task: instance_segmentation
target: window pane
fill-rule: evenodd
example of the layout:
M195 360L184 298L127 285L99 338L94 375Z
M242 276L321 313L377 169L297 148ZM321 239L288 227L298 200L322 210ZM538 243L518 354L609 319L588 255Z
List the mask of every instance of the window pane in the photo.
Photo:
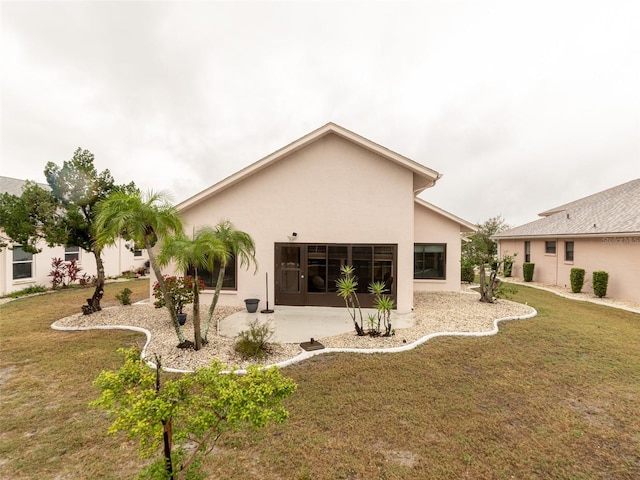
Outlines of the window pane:
M352 246L352 256L354 271L354 273L358 280L357 293L367 293L369 284L372 282L373 276L373 246Z
M281 248L281 266L288 268L300 268L300 247L285 247L287 246Z
M565 242L565 261L573 261L574 259L574 242Z
M300 293L300 271L293 269L289 270L281 270L280 287L280 291L284 293Z
M327 272L328 279L327 284L327 288L328 292L337 292L336 283L341 274L340 270L342 266L348 265L348 247L345 245L330 245L328 248L328 257L327 261L328 265Z
M13 248L13 261L15 262L32 261L33 255L32 253L26 252L22 249L22 247L17 246Z
M72 259L79 260L79 254L80 250L79 247L75 246L70 246L72 247L66 247L65 250L65 261L71 261Z
M237 290L237 280L236 276L237 266L235 257L232 256L230 260L229 260L225 269L223 280L222 289L227 290ZM210 271L206 269L198 268L198 275L204 282L206 288L215 290L220 270L220 264L217 260L214 264L214 270ZM186 273L186 275L194 275L195 272L193 268L189 268Z
M446 244L423 244L414 246L414 278L419 279L446 279Z
M13 257L12 274L14 280L18 279L29 278L33 277L32 272L33 254L25 251L19 246L15 246L13 249Z
M326 277L327 279L326 270L327 261L326 256L326 245L309 245L308 248L307 275L307 292L326 292Z
M16 280L16 279L31 278L32 276L32 262L27 262L23 263L13 263L13 279Z
M545 253L550 254L555 254L556 252L556 242L554 241L546 241L545 244Z

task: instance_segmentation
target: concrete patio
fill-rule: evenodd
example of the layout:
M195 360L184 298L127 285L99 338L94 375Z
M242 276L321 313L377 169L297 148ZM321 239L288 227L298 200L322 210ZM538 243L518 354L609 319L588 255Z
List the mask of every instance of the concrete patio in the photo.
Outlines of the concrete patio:
M341 307L282 306L276 306L273 313L249 313L245 311L238 312L220 321L219 329L222 336L235 338L240 331L248 329L250 323L257 318L260 323L269 322L274 330L274 334L270 341L276 343L295 343L308 342L311 338L320 339L349 332L355 332L351 318L346 309ZM414 325L414 318L413 313L400 315L393 311L391 318L393 328L407 328ZM361 309L366 329L368 313L376 313L375 309Z

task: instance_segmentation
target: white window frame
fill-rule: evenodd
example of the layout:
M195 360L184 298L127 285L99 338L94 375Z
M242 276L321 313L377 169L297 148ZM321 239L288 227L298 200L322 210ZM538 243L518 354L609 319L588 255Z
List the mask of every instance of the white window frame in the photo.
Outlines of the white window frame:
M15 245L12 250L12 281L18 282L28 280L34 278L34 254L27 252L23 250L21 245ZM13 267L18 264L30 264L30 276L26 277L15 278L15 272ZM30 256L26 259L20 260L16 260L16 250L20 251L24 254Z
M73 259L74 259L79 262L80 260L80 247L76 246L68 246L70 247L65 247L64 260L65 262L69 262Z

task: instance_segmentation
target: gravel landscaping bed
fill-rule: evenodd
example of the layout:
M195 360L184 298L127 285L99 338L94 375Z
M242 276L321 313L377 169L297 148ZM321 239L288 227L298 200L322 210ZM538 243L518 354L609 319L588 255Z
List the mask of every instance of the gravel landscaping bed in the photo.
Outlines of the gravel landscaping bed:
M480 332L493 331L495 319L531 315L534 311L531 307L501 299L493 304L480 303L478 294L459 292L416 292L414 298L414 325L409 328L397 329L393 337L359 337L352 332L318 340L328 348L371 349L389 348L406 346L430 334L445 332ZM119 326L129 326L143 328L151 332L151 339L146 351L147 356L151 361L156 353L161 358L163 366L181 370L192 370L209 364L214 359L229 367L246 368L252 361L243 361L234 350L235 339L218 336L215 329L216 322L242 309L218 306L208 335L209 343L199 351L177 348L177 337L166 309L155 309L152 304L143 303L129 306L111 307L87 316L79 314L64 318L54 323L53 328L71 330ZM260 363L276 364L294 358L303 351L298 344L272 344L272 350L268 358ZM193 328L190 320L183 328L185 338L193 340ZM189 319L193 318L190 310Z

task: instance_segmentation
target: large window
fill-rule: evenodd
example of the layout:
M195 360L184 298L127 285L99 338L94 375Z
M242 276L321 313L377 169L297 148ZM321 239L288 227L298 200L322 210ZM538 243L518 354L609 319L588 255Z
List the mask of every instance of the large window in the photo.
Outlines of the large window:
M223 290L237 290L237 266L235 257L232 257L228 262L225 269L222 287ZM214 270L212 271L199 268L198 271L198 276L204 281L206 289L215 289L220 271L220 264L217 260L214 264ZM194 271L192 268L187 271L187 275L194 275Z
M572 241L566 241L565 244L565 261L568 262L573 262L574 260L574 242Z
M15 246L13 249L13 279L15 280L29 278L33 277L33 254L24 251L21 246Z
M414 244L414 279L446 279L446 244Z
M64 260L68 262L74 259L79 262L80 252L80 248L76 246L72 246L70 247L66 247L65 250L65 256Z
M385 284L388 293L392 292L394 254L395 250L395 245L321 245L307 245L307 291L311 293L329 293L337 291L336 281L341 275L341 267L350 263L354 269L354 274L358 279L357 293L368 293L369 285L373 282L381 282Z
M556 242L554 241L545 241L545 253L547 254L551 254L555 255L556 253Z

